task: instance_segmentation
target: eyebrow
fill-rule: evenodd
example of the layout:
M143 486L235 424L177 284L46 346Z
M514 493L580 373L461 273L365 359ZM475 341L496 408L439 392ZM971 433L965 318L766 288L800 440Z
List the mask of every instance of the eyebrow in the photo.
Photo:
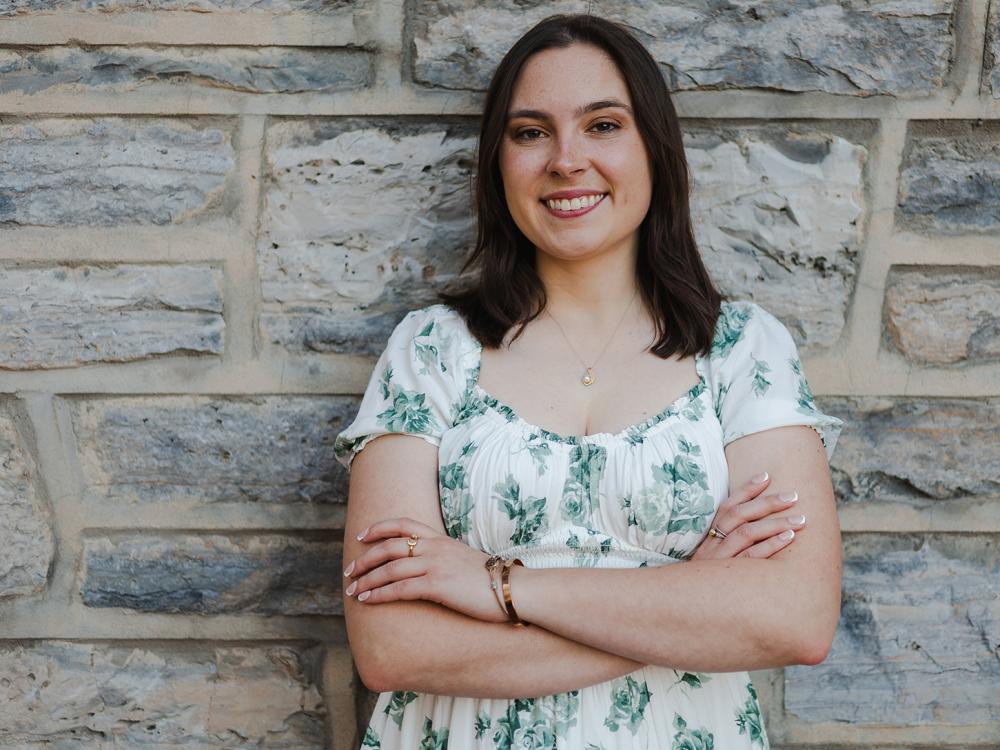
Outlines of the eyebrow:
M627 104L617 99L612 98L592 102L588 104L578 107L574 112L574 116L578 118L588 113L598 110L610 108L620 108L626 110L630 115L634 114L632 108ZM550 121L553 117L548 113L542 110L528 109L521 109L508 113L508 121L518 118L526 118Z

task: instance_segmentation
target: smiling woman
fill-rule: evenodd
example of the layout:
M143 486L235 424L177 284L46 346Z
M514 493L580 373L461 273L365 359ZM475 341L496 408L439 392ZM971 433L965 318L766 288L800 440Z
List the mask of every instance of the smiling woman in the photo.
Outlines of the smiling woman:
M480 267L472 283L402 317L377 362L355 419L336 439L335 455L352 472L345 537L345 612L352 651L364 683L381 693L362 742L367 748L726 748L769 747L749 669L822 662L840 616L840 538L827 464L843 422L817 409L790 333L778 319L752 301L727 300L714 289L694 242L688 206L688 173L677 119L657 63L623 27L596 17L574 15L547 18L519 39L497 67L485 99L476 187L478 239L467 266Z

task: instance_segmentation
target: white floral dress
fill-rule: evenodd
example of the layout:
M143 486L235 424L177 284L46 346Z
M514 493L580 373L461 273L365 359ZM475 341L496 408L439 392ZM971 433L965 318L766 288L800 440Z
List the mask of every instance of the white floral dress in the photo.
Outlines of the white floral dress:
M345 467L370 440L385 433L416 434L439 448L439 488L442 517L448 534L484 552L520 557L528 568L577 567L621 568L682 563L706 535L716 509L729 492L725 445L743 435L784 425L810 425L820 434L829 459L843 422L818 410L802 370L795 343L782 322L754 302L725 301L709 357L696 356L699 383L649 419L618 432L575 436L557 434L529 423L478 385L481 347L457 312L440 303L411 311L398 323L375 367L355 420L335 440L335 455ZM404 750L486 748L490 750L562 748L577 750L647 749L728 750L769 747L755 690L747 672L697 673L649 664L617 679L553 695L513 700L445 696L409 691L381 692L361 747Z

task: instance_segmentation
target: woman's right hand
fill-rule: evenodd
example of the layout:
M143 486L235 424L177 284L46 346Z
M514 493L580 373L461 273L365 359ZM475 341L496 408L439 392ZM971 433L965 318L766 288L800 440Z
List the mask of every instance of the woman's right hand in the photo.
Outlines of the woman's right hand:
M750 481L739 490L731 494L720 505L710 525L726 534L724 539L709 535L705 536L689 560L726 559L735 557L768 558L794 541L794 530L804 527L804 516L796 513L781 513L794 509L798 493L791 491L763 494L770 481L765 471L763 480L759 482ZM781 496L795 498L787 503Z

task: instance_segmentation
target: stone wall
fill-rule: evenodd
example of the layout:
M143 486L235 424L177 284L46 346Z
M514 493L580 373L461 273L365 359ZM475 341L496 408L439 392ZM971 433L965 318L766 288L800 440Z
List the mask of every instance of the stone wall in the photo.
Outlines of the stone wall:
M324 0L0 0L0 660L0 746L18 748L356 748L373 699L353 672L342 615L340 552L347 479L331 454L333 437L352 417L376 357L395 322L455 276L474 238L470 198L477 118L487 78L510 42L547 14L587 10L588 2ZM820 406L848 421L832 463L844 538L843 614L833 650L823 664L755 673L773 748L994 748L1000 745L1000 29L1000 4L986 0L638 3L609 0L593 10L630 25L654 54L675 93L694 179L695 227L706 262L724 292L761 302L792 330Z

